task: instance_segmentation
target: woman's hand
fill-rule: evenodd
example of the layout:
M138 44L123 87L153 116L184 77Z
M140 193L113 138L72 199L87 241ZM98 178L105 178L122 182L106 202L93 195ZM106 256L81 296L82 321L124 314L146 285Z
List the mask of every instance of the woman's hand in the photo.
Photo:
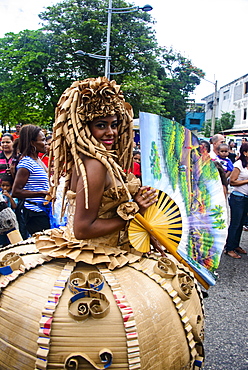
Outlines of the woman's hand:
M134 201L138 204L139 208L139 213L143 216L146 210L153 204L157 202L157 198L156 189L152 189L148 186L142 186L139 190L134 197Z

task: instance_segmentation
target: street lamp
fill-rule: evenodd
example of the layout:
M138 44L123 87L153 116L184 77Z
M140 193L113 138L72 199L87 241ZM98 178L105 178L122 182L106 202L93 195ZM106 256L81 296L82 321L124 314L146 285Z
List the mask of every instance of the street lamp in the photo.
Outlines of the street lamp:
M105 59L103 60L107 59L107 57L102 55L94 54L85 52L81 50L79 50L74 53L80 56L88 56L92 58L99 59ZM108 58L110 61L111 57L111 56L109 56Z
M112 0L109 0L109 5L107 10L108 12L107 36L106 47L106 52L105 56L103 55L99 55L95 54L87 53L81 50L76 51L75 54L79 55L80 56L88 56L96 59L100 59L105 60L105 75L109 80L111 75L124 73L124 71L120 72L112 73L110 71L110 62L111 58L110 53L110 39L111 25L112 13L127 13L134 12L140 10L147 12L153 10L152 6L148 5L146 5L142 7L137 6L133 6L125 8L112 8Z
M146 5L142 7L135 6L126 8L112 8L112 0L109 0L108 13L108 15L107 36L105 60L105 75L109 80L110 76L110 62L109 58L110 46L110 39L111 23L112 13L125 13L134 12L140 10L147 12L152 10L153 9L150 5Z

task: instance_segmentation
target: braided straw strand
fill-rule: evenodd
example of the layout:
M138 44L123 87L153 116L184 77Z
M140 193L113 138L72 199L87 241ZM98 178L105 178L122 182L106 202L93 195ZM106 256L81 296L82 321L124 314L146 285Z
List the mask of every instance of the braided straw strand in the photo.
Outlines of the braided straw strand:
M105 77L99 77L97 78L89 78L82 81L77 81L64 91L59 100L55 113L55 121L53 129L53 135L50 153L50 158L49 173L51 178L50 187L50 194L54 203L56 196L56 192L61 176L65 175L65 184L63 193L62 210L65 209L64 201L66 192L70 189L71 178L73 166L75 166L77 174L82 176L85 195L85 207L88 208L88 184L86 171L82 158L79 156L82 154L100 161L106 168L113 182L117 196L117 180L119 180L124 187L130 199L130 194L125 184L125 180L126 174L131 166L132 160L133 138L133 113L131 105L126 102L119 85L114 81L110 81ZM118 137L115 142L111 151L107 151L103 144L98 142L92 135L87 124L98 117L114 116L118 116ZM54 162L54 170L52 175L51 164L52 157Z

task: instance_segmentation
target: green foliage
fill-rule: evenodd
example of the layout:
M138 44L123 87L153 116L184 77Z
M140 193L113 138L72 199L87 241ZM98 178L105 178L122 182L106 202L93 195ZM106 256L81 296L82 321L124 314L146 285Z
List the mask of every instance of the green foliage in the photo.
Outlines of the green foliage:
M202 178L206 180L214 179L215 180L219 178L219 173L214 164L213 161L209 160L206 164L205 166L204 163L201 167L202 174L200 178L201 182L202 180Z
M168 171L168 175L173 189L175 190L178 182L178 172L179 162L177 158L175 156L175 145L176 131L176 127L175 122L172 121L168 119L161 119L161 127L162 133L161 138L162 136L162 142L164 157L167 165Z
M176 129L175 146L175 154L176 158L180 161L181 157L182 149L185 137L184 134L184 128L177 122L175 123Z
M216 118L215 121L215 127L214 134L219 133L225 130L232 129L235 123L235 113L233 110L231 113L227 112L221 112L221 117L220 119ZM203 133L205 137L210 137L211 127L211 121L210 119L204 122L204 124Z
M160 163L160 159L156 143L154 141L150 144L152 145L151 149L150 160L150 164L151 172L154 178L155 179L160 180L162 176Z
M10 33L0 40L0 119L4 124L31 123L47 126L52 125L54 114L54 109L61 93L75 80L104 75L104 60L93 59L88 56L80 57L75 54L78 49L88 53L105 55L106 41L108 0L65 0L57 4L48 7L39 16L42 22L42 29L36 31L24 30L17 34ZM178 121L184 117L187 98L199 82L199 77L204 75L200 69L192 66L191 62L171 49L159 48L152 26L151 14L139 11L131 13L112 14L110 51L111 59L111 73L123 71L126 73L114 75L115 80L122 85L127 99L134 107L135 117L138 117L139 111L144 111L174 118ZM129 7L130 3L120 0L113 0L113 7Z
M49 41L50 37L39 30L35 31L24 30L18 34L8 33L4 38L0 40L1 59L0 76L0 119L5 123L10 123L15 124L19 122L39 124L43 126L51 125L54 115L54 111L59 95L56 90L56 74L51 65L51 52L52 46Z
M170 49L163 48L161 51L160 61L162 67L160 76L162 85L164 89L168 94L164 102L164 107L168 112L168 116L170 119L174 119L179 122L185 117L185 112L187 108L189 94L193 92L196 86L200 84L200 78L204 77L204 72L200 69L192 65L191 61L182 56L181 54Z
M209 254L209 250L210 250L214 243L214 239L213 235L212 235L208 232L203 230L202 235L200 251L202 252L202 258L207 258Z
M213 223L213 226L214 228L223 229L226 227L225 220L221 218L223 215L224 211L222 206L218 205L216 205L215 208L211 209L212 214L211 212L210 216L211 216L215 219Z
M130 102L133 108L135 117L139 117L139 111L152 113L160 115L166 115L166 110L163 105L164 100L167 94L167 92L162 88L159 80L150 76L142 76L137 73L133 74L125 77L122 85L122 89L125 95L125 99Z
M204 198L204 203L206 208L209 208L211 204L211 197L205 183L203 181L199 181L199 182L198 186L200 191L201 197L203 200Z
M190 213L190 204L189 193L187 184L187 180L185 171L180 171L179 174L179 180L180 188L183 198L185 202L185 206L186 212L189 217Z

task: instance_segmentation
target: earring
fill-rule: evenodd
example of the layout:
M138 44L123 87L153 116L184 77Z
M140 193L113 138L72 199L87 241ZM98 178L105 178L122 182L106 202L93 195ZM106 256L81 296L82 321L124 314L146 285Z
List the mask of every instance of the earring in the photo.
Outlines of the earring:
M32 149L32 150L35 154L37 150L35 146L33 145L31 145Z

